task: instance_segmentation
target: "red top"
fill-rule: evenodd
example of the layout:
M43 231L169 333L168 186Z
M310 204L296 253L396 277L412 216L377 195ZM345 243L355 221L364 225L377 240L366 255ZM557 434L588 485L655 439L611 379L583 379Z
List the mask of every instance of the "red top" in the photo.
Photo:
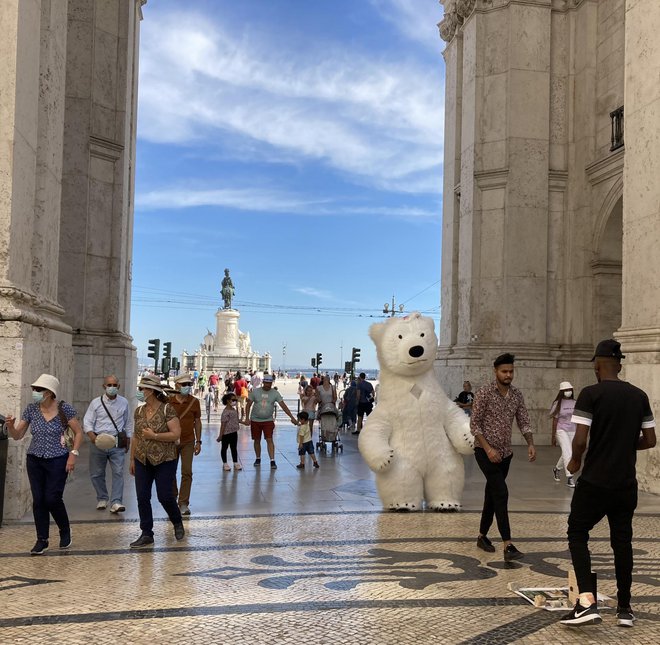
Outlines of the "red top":
M310 385L315 389L320 385L321 381L321 379L315 376L313 376L310 380Z
M241 395L242 388L247 388L248 384L246 380L242 378L240 379L235 381L234 384L234 391L235 395L240 397Z

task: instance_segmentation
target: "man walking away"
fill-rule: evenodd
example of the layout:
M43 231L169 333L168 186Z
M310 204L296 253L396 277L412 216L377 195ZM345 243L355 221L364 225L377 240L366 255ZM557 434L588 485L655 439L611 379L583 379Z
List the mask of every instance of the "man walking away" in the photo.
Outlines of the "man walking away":
M373 386L370 382L366 380L366 373L360 373L357 385L357 429L351 433L358 436L362 429L365 415L368 417L373 410L373 405L375 393Z
M487 535L495 516L504 549L504 561L519 560L523 555L512 543L508 512L508 491L506 479L513 454L511 447L512 426L514 418L528 445L528 458L532 463L536 458L536 454L529 416L521 391L511 385L514 375L514 355L507 353L497 357L494 362L495 381L481 388L475 395L471 420L471 430L475 438L475 458L486 479L485 495L477 546L487 552L495 552L495 548Z
M133 416L130 412L127 399L118 394L119 382L115 375L105 377L103 385L104 394L92 400L83 419L83 427L91 442L89 464L89 469L92 483L96 492L98 510L105 510L110 502L110 512L115 513L126 511L123 500L124 467L125 457L130 445L130 438L133 432ZM108 461L110 463L112 480L111 489L111 498L109 499L106 483L106 469ZM121 431L127 434L127 440L124 446L117 446L117 438Z
M584 468L575 488L568 523L568 541L580 596L573 610L561 619L561 623L568 626L583 626L603 622L598 611L588 545L590 530L606 516L608 520L617 582L617 625L632 628L635 618L630 605L633 564L632 535L632 521L637 502L636 455L638 450L652 449L656 444L655 424L648 397L642 390L618 378L624 356L617 341L610 339L598 343L593 359L597 384L584 388L578 397L572 419L576 429L568 470L573 474L579 472L589 438L589 448L584 461Z

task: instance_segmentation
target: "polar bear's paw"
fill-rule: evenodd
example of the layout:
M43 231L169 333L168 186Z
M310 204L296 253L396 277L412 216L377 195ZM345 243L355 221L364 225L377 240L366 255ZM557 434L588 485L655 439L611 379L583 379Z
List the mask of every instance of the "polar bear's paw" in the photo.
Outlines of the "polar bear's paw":
M390 502L388 505L388 510L392 512L411 512L420 510L421 505L419 502Z
M378 456L370 460L370 465L374 472L383 471L389 468L393 460L394 454L394 449L388 449L382 453Z
M428 501L427 504L428 509L437 512L449 513L453 512L457 512L461 510L461 504L456 502L440 501Z

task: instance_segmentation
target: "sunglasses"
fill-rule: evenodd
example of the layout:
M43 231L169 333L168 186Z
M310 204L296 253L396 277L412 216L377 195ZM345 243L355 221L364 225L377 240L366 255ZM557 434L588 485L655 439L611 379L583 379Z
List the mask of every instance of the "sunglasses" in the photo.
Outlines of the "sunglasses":
M108 383L104 386L107 387L119 387L119 383Z
M38 392L40 393L46 391L46 389L41 387L32 387L32 391Z

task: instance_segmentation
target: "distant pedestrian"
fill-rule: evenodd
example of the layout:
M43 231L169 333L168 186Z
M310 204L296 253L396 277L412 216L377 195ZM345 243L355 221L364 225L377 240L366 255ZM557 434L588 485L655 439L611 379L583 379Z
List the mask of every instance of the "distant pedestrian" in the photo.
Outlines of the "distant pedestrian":
M224 472L232 470L227 461L227 450L230 449L235 470L243 470L239 462L237 449L239 425L239 414L236 408L237 400L235 394L230 393L223 395L222 402L225 407L221 416L221 425L217 441L221 443L221 457Z
M83 428L90 440L89 470L92 483L96 492L97 510L105 510L110 504L110 512L116 513L125 511L123 499L125 457L130 447L130 438L133 433L133 416L130 411L128 400L117 393L121 384L115 375L105 377L103 385L104 394L92 400L83 419ZM106 472L108 462L111 468L111 496L107 495ZM119 446L119 439L122 435L126 437L126 442Z
M314 373L312 377L310 379L310 385L315 389L320 385L321 381L318 374Z
M263 380L263 373L259 371L257 371L253 373L251 380L252 388L257 388L261 387Z
M472 390L471 382L466 380L463 384L463 390L457 397L454 401L468 416L471 416L474 397Z
M293 425L297 425L297 421L288 408L279 392L273 388L273 376L267 374L263 376L262 386L251 391L248 397L246 416L250 421L252 438L254 445L255 457L254 466L261 466L261 436L265 436L271 469L277 469L275 458L275 449L273 441L275 404L278 404L290 419Z
M350 382L349 387L344 392L342 400L342 420L347 429L352 432L356 430L357 412L357 401L358 395L357 388L357 384L355 380Z
M298 453L300 458L300 462L297 466L298 469L305 469L305 454L310 454L315 468L319 468L319 464L315 455L314 443L312 437L312 433L307 412L303 410L298 413L298 430L297 434L298 448Z
M610 544L614 554L614 566L617 584L617 625L631 628L636 620L631 607L631 592L633 565L632 522L638 499L638 489L636 477L636 451L651 449L656 445L655 423L648 397L644 391L618 378L624 356L619 342L609 339L598 343L594 356L594 369L598 383L584 388L578 397L572 419L576 428L568 470L574 475L581 469L584 452L589 444L583 470L573 495L568 523L568 542L580 596L573 610L561 619L561 623L568 626L582 626L602 622L597 605L588 544L590 531L606 516L610 530Z
M248 389L248 382L242 377L241 372L237 372L233 385L233 389L237 403L237 408L241 419L245 419L247 400L249 392Z
M528 445L528 459L533 462L536 458L536 454L529 415L521 391L511 385L514 375L514 355L507 353L497 357L494 362L494 381L480 389L475 395L471 420L471 430L475 438L475 458L486 479L485 493L477 546L487 552L495 552L495 548L487 535L495 516L504 549L504 561L519 560L523 555L512 543L508 512L508 491L506 479L513 454L511 448L512 425L515 417L519 428Z
M154 376L142 377L138 385L137 400L145 403L134 411L134 436L132 441L129 465L130 472L135 478L135 482L141 533L137 540L130 544L130 548L143 548L153 544L153 515L151 503L152 489L155 482L158 499L173 525L176 540L181 540L185 535L181 514L173 488L176 483L177 455L177 443L181 434L180 423L173 406L167 403L167 398L158 378Z
M565 470L567 481L567 487L575 488L574 478L568 470L568 466L572 453L572 444L575 434L575 425L571 420L576 403L574 396L573 387L569 381L560 382L558 393L554 400L550 409L550 416L552 420L552 435L551 442L552 446L560 445L561 455L553 470L553 477L558 483L560 479L559 474L561 469Z
M37 539L29 554L34 556L41 555L49 548L50 515L59 528L59 549L68 549L72 543L71 528L63 497L67 476L73 472L83 439L82 429L76 417L77 411L65 401L56 402L60 385L57 377L43 373L32 385L32 402L25 408L17 425L13 416L7 415L5 422L8 433L15 440L21 440L31 428L31 440L27 452L26 466L32 494L32 509ZM68 425L74 433L72 448L67 447L64 435Z
M373 410L373 404L375 396L375 392L373 386L366 378L366 373L360 373L357 383L357 413L358 417L357 424L357 429L351 433L358 436L362 429L364 421L364 416L368 417Z

